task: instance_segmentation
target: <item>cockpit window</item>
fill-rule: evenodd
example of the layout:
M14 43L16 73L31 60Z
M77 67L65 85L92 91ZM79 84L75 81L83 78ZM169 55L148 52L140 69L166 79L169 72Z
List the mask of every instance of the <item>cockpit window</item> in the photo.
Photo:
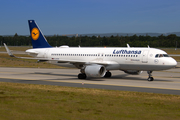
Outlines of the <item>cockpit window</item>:
M164 57L169 57L169 55L167 54L163 54Z
M158 58L159 56L159 54L156 54L155 58Z
M155 58L168 57L170 56L167 54L157 54L156 53Z
M160 54L159 57L163 57L163 54Z

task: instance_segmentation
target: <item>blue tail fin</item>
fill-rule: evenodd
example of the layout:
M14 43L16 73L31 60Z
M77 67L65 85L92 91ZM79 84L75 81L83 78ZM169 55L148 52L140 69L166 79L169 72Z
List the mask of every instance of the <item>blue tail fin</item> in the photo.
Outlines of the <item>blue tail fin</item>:
M30 31L31 40L32 42L33 48L47 48L51 47L44 36L34 20L28 20L29 27Z

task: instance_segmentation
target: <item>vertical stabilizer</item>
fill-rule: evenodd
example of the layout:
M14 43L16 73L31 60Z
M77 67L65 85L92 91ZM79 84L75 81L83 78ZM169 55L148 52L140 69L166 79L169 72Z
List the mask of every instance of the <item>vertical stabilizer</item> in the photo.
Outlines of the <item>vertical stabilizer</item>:
M28 20L29 27L30 31L31 40L32 42L33 48L47 48L51 47L44 36L40 29L34 20Z

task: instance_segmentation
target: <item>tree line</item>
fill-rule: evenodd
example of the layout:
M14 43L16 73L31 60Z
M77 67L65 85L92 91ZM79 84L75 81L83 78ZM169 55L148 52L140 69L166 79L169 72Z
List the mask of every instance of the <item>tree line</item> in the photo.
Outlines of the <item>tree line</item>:
M80 45L82 47L105 47L103 46L110 47L126 47L127 42L131 47L147 47L148 45L151 47L161 47L166 48L179 47L180 43L180 37L173 34L166 36L162 35L156 37L146 36L139 36L135 35L131 36L112 36L108 37L92 36L93 37L86 36L72 37L53 35L55 36L45 36L47 40L51 46L56 46L67 45L71 47L76 47ZM1 44L4 43L5 43L10 46L31 46L31 40L30 36L20 36L16 34L13 36L0 36L0 40Z

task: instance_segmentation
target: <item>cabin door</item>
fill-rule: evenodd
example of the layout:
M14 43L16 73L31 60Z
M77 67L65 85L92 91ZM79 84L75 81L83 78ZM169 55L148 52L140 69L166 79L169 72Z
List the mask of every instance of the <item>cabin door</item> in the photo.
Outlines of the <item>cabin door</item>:
M148 52L150 51L144 51L143 54L142 59L142 63L148 63Z
M47 48L44 53L44 57L47 58L48 58L48 54L49 50Z

